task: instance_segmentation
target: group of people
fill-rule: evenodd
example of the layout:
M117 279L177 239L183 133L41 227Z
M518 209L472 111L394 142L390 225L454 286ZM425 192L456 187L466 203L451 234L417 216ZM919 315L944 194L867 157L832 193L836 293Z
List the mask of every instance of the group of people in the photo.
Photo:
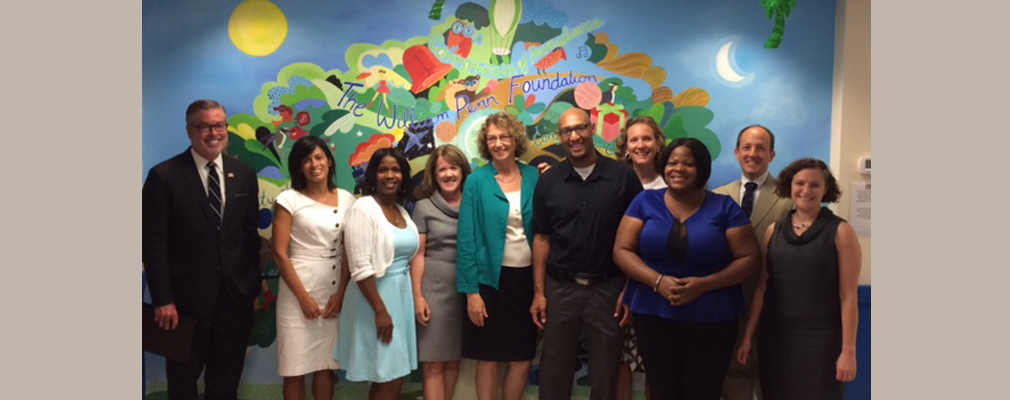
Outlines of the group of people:
M616 141L617 161L599 154L593 144L595 127L586 111L574 107L561 114L556 135L567 156L561 163L534 167L518 161L530 145L522 122L506 112L490 115L480 127L477 145L486 164L472 171L466 156L453 145L438 146L428 158L419 190L413 189L410 162L395 148L380 149L368 160L360 199L336 186L334 157L324 141L310 135L295 142L287 164L292 186L275 198L272 242L274 259L283 281L277 300L278 367L286 400L306 398L306 377L312 375L313 398L333 398L333 369L344 369L349 381L369 381L371 399L397 399L406 375L421 366L425 399L452 399L462 358L477 360L474 398L516 400L524 393L541 332L539 399L571 399L580 335L586 339L591 400L631 398L631 371L645 372L649 399L794 399L842 399L845 383L855 378L856 291L861 259L859 244L852 227L821 204L839 200L838 184L824 162L808 158L791 163L775 180L767 171L775 155L773 133L759 124L740 131L734 152L743 178L713 191L706 190L713 159L703 143L690 137L667 141L657 122L647 116L630 119ZM196 380L204 368L207 399L235 399L259 280L256 179L252 169L221 153L228 143L224 107L209 99L192 103L186 113L191 149L151 169L144 186L143 255L158 324L174 329L180 314L198 317L190 362L166 361L170 399L196 399ZM418 193L412 216L404 207ZM507 365L499 388L499 364Z

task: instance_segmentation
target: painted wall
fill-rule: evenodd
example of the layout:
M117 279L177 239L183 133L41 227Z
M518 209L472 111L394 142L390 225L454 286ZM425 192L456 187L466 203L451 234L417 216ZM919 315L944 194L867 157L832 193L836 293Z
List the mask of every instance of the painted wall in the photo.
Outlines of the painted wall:
M763 48L773 24L757 0L726 0L715 2L648 0L626 1L535 0L519 1L446 1L437 14L432 6L438 1L306 1L144 0L143 9L143 177L153 165L187 149L183 110L193 99L214 98L229 108L229 154L257 168L261 189L261 235L269 241L273 197L288 185L286 156L293 141L306 134L327 138L338 161L338 185L352 190L372 150L394 144L407 152L417 173L432 148L443 143L457 144L479 165L474 137L482 119L499 110L511 112L527 123L534 146L523 160L556 162L563 153L552 134L561 111L576 106L592 112L599 124L593 144L603 154L613 156L613 140L622 121L638 115L654 115L670 138L686 136L701 138L715 155L710 187L720 186L741 176L732 152L739 129L754 122L770 127L777 136L773 174L798 157L814 157L835 162L832 133L857 123L832 118L860 106L841 102L836 61L836 2L802 2L787 20L784 40L777 50ZM279 281L269 256L264 258L264 294L261 298L243 382L277 383L272 304ZM163 365L159 357L146 357L147 382L164 382ZM868 281L868 240L864 277ZM851 154L838 155L842 163Z

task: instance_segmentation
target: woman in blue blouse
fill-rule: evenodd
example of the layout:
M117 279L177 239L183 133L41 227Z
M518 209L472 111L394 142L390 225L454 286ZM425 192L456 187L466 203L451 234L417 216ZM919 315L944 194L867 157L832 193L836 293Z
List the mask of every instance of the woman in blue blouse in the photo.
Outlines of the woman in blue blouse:
M733 353L737 331L737 320L744 307L740 283L757 270L759 265L758 245L747 215L730 197L704 190L711 172L711 156L705 145L693 137L673 140L661 153L657 167L662 173L668 188L643 191L629 206L619 228L614 250L615 263L632 279L625 293L625 302L630 306L651 396L660 399L719 399L723 380Z
M536 331L528 310L533 299L532 250L532 195L538 179L537 169L517 161L529 145L524 126L516 117L502 111L487 117L478 134L478 146L482 157L491 162L471 173L464 187L460 208L457 241L457 291L467 296L467 314L463 323L462 357L477 360L476 380L477 398L481 400L497 399L498 362L509 362L503 385L503 400L518 400L522 397L532 360L535 355Z

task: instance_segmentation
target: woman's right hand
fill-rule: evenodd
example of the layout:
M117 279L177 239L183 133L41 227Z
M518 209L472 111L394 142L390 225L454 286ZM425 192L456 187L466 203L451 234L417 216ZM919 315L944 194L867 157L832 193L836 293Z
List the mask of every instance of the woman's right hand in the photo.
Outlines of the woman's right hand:
M745 337L741 342L737 352L737 361L742 365L747 365L750 355L752 344L752 339Z
M415 311L415 317L418 322L423 326L427 327L430 319L430 309L428 304L423 296L417 296L414 301Z
M393 322L387 311L383 310L382 312L376 314L375 321L377 334L377 338L384 344L388 344L391 342L393 330L394 329Z
M483 300L479 293L467 294L467 310L470 321L475 325L479 327L484 327L484 321L488 316Z
M667 275L663 275L660 279L658 284L656 290L662 297L671 303L671 307L673 304L674 288L677 286L675 282L675 277Z
M319 317L323 314L316 301L310 296L306 294L306 295L298 299L299 304L305 318L308 319L314 319Z

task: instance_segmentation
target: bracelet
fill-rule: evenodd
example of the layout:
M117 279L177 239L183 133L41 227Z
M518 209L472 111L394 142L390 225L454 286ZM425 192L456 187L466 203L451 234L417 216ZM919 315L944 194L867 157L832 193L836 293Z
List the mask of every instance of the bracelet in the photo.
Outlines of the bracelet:
M658 292L658 286L660 282L665 275L661 274L659 276L654 283L653 287L653 291L656 292Z

